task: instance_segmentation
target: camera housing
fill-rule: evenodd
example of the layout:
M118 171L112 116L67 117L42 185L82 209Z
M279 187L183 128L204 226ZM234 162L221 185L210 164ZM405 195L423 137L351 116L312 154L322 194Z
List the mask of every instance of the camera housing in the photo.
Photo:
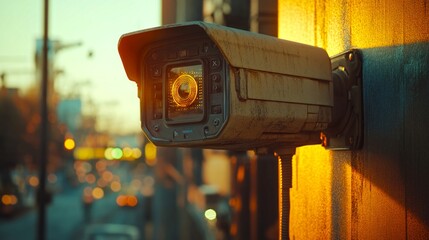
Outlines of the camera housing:
M140 102L142 128L147 136L155 145L164 146L212 148L234 150L291 147L320 143L320 132L326 129L331 121L334 102L331 61L325 50L318 48L263 35L203 22L190 22L182 24L176 24L125 34L119 39L118 49L128 78L137 83Z

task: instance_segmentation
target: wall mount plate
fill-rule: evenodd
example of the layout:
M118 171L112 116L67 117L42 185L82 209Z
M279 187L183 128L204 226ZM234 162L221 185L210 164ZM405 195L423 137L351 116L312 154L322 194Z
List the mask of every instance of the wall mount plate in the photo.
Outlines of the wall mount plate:
M325 148L333 150L356 150L362 148L363 144L363 113L362 62L362 55L359 50L353 49L335 56L331 58L332 72L334 91L334 104L331 124L328 127L321 135L322 140L322 144Z

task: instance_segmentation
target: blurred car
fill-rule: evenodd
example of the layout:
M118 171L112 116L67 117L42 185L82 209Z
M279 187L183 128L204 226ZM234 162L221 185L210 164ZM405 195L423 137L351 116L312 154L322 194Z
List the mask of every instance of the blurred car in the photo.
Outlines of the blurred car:
M0 193L0 216L9 217L7 216L12 216L18 209L20 205L18 205L18 197L16 194L7 192L2 192L4 193Z
M3 217L11 217L25 210L22 199L22 196L21 196L17 186L11 183L5 183L0 180L0 216Z
M91 225L85 229L84 236L83 240L136 240L140 239L140 235L139 231L137 227L132 225L114 224L94 224L96 225Z

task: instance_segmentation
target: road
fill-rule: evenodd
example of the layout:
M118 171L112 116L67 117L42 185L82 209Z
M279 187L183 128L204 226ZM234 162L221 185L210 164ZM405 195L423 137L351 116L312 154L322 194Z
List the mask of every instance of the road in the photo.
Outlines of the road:
M90 211L90 219L85 219L84 208L82 202L82 198L83 186L79 187L66 189L54 195L53 200L47 207L47 228L46 235L48 240L66 240L83 239L84 232L90 226L95 224L110 223L131 225L136 226L139 230L141 239L145 239L144 226L143 198L139 196L139 204L135 207L119 207L116 202L117 193L108 193L101 199L95 201L92 205ZM0 218L0 240L26 240L37 239L37 224L38 216L37 209L35 208L9 219Z

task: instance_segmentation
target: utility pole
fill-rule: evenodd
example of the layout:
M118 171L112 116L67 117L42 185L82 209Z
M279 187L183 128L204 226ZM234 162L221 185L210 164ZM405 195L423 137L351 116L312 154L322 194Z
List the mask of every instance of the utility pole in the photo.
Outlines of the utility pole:
M41 93L41 133L40 138L41 144L40 155L39 178L40 182L38 194L38 208L39 212L38 225L38 240L44 240L46 231L46 167L48 160L48 118L48 105L47 101L48 91L48 43L49 37L48 33L49 11L49 0L44 0L43 44L42 63L42 70Z

